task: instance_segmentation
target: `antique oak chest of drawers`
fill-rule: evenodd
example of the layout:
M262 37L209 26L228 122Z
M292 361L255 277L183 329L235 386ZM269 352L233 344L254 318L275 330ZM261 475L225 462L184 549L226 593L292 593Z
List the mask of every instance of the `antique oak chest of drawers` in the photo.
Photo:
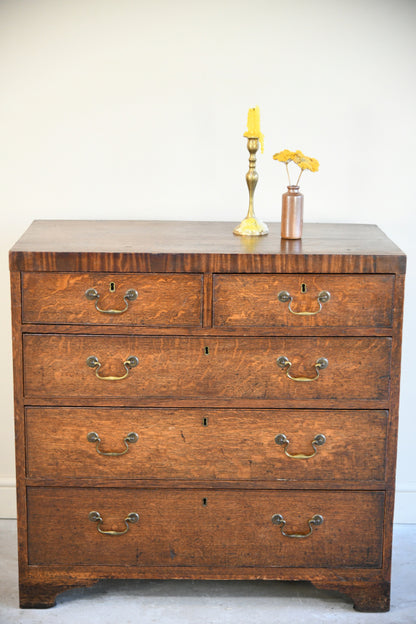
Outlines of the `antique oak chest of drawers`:
M232 237L232 224L207 222L35 221L10 252L13 322L19 546L20 601L21 607L52 607L59 591L105 579L247 579L308 580L320 588L335 589L350 596L358 610L382 611L389 609L390 572L405 256L375 225L306 224L303 241L281 241L278 224L272 224L267 238Z

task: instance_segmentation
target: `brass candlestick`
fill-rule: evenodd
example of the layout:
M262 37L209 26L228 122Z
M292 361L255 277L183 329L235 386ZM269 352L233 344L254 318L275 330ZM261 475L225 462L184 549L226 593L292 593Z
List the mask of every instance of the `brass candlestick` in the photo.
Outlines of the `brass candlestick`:
M259 147L259 138L253 137L248 137L247 148L250 154L249 159L249 170L246 175L246 180L249 191L249 206L246 218L233 231L234 235L247 236L259 236L268 234L268 226L256 218L254 211L253 204L254 191L256 187L258 179L258 174L256 170L256 153Z

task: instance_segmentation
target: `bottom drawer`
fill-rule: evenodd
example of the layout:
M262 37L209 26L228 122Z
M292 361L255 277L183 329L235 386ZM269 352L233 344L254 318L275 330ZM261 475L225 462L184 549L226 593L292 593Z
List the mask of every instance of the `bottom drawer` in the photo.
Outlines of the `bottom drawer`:
M137 489L28 487L28 544L30 565L113 565L136 566L289 567L357 567L374 568L381 567L383 526L384 492L284 491ZM139 515L137 522L125 522L125 518L133 512ZM317 514L323 517L321 525L308 522ZM278 523L277 513L287 524ZM89 514L98 511L92 520ZM305 535L294 539L293 534Z

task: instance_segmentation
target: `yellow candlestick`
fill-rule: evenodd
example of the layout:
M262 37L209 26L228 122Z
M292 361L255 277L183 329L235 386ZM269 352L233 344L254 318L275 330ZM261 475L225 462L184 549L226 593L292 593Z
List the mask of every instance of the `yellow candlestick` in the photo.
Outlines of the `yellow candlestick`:
M262 154L264 151L264 136L261 132L260 127L260 111L258 106L250 108L248 112L247 126L247 130L244 134L245 137L250 138L257 138L260 140L261 150Z

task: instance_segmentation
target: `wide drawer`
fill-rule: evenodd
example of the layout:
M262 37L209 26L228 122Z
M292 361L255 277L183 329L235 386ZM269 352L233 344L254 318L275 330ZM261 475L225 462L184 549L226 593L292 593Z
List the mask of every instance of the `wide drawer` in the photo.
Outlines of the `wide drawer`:
M112 565L135 566L308 567L356 567L375 568L381 566L384 507L384 492L261 491L221 490L175 490L83 488L30 488L27 493L29 565ZM289 534L311 534L301 539L286 537L282 532ZM130 514L139 514L138 522L124 521ZM122 535L101 534L98 529L102 531L126 532ZM309 523L317 514L324 520L319 526L319 518ZM279 523L278 514L287 524ZM90 512L97 512L91 520Z
M384 480L387 411L309 410L183 409L49 408L26 408L26 458L27 476L35 478L93 478L213 480L269 480L280 483L288 480L337 481ZM285 436L288 442L279 443L278 435Z
M200 326L202 315L202 293L203 279L200 274L148 274L144 273L120 274L94 273L22 273L22 319L24 323L105 324L147 326Z
M24 384L26 397L130 397L203 398L310 399L387 400L389 393L391 338L385 337L360 338L310 337L230 338L194 337L104 336L25 334L24 339ZM318 368L323 357L329 363L325 369ZM304 382L298 380L302 378L314 381ZM298 378L297 383L287 375Z
M214 286L213 322L215 327L352 327L361 328L380 327L390 327L392 322L394 275L317 275L313 274L301 275L252 275L214 275Z

